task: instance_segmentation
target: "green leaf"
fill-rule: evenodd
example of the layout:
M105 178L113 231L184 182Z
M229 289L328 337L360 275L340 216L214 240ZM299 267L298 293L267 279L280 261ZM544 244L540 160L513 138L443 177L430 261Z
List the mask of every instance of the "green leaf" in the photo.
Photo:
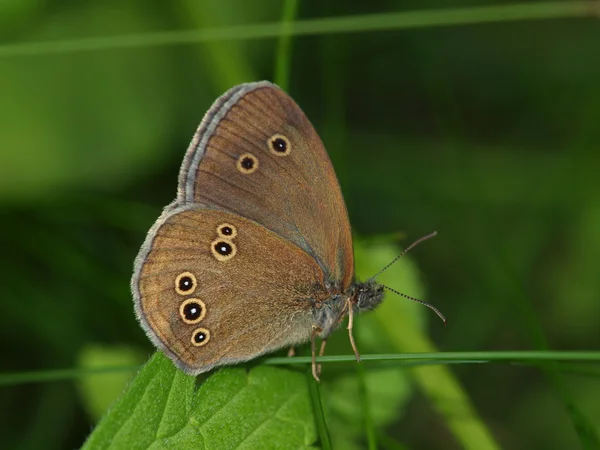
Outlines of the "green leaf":
M224 368L208 377L196 391L195 387L196 379L175 368L171 362L161 353L157 352L140 372L128 390L102 420L84 445L83 449L122 449L152 448L203 449L309 448L317 440L305 376L297 372L266 366L254 368L248 372L242 368Z

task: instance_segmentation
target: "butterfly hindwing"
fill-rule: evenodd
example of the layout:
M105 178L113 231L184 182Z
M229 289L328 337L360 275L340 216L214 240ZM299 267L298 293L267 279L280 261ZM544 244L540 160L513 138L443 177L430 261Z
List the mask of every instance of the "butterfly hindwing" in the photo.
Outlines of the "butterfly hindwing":
M150 232L137 259L132 285L137 317L155 345L163 350L186 372L195 374L207 371L216 366L248 360L276 349L308 340L314 322L311 299L324 295L318 286L323 286L323 272L312 257L297 246L252 220L230 213L197 205L186 205L166 210Z

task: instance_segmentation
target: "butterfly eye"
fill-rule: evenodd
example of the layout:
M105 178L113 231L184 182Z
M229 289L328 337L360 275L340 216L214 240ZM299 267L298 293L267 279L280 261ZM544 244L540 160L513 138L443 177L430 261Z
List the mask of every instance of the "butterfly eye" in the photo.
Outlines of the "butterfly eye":
M183 302L180 307L179 311L182 319L185 323L190 324L195 324L201 321L205 317L206 313L206 307L203 301L199 299L195 298L190 298Z
M195 346L199 347L205 345L210 339L210 332L208 329L204 328L199 328L195 330L194 330L191 337L191 343Z
M197 282L196 278L192 273L188 272L184 272L177 276L175 283L175 289L178 294L183 295L187 295L192 294L195 290L197 286Z
M221 236L225 238L232 239L236 237L237 235L237 231L236 227L228 223L223 223L217 227L217 233Z
M291 150L291 146L290 142L288 138L280 134L276 134L270 137L268 141L268 146L270 151L277 156L286 156L290 154Z
M250 174L254 172L258 169L259 165L259 161L253 154L249 153L244 153L238 158L237 163L237 168L241 173L246 174Z
M211 243L211 250L213 255L217 260L221 261L225 261L229 260L235 256L237 249L234 243L230 241L223 239L217 239Z

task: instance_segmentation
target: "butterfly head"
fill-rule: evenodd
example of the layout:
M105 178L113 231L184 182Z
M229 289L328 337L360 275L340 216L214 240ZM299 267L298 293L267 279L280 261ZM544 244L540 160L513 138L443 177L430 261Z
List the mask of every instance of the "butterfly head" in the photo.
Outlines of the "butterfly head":
M355 290L353 303L358 312L372 310L382 301L384 293L384 287L369 279L367 282L357 284Z

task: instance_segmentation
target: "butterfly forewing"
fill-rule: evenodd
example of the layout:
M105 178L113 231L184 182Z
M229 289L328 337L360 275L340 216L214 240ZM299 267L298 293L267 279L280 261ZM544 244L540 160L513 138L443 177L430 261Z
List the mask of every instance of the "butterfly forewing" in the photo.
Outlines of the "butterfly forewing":
M351 233L345 205L335 173L320 138L307 118L295 102L279 88L267 82L244 84L231 90L218 99L205 117L189 148L180 173L179 202L202 203L253 220L300 247L313 257L326 273L328 281L343 291L352 283L354 272Z

